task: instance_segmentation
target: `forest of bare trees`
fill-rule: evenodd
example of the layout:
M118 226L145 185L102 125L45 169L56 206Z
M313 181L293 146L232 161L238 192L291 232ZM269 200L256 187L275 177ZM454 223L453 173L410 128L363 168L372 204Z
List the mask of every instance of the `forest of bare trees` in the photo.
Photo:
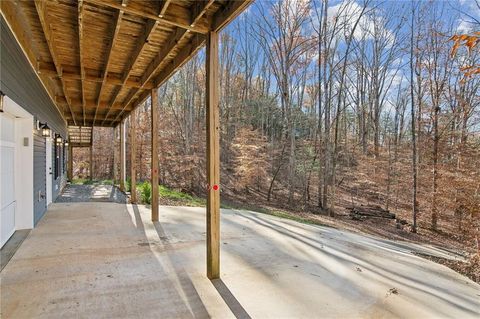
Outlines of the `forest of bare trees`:
M426 236L435 241L446 241L466 249L479 250L480 176L480 74L470 71L479 65L480 55L478 41L480 2L463 2L466 13L453 1L416 1L380 2L371 0L339 1L280 0L256 2L220 35L220 53L222 197L230 200L313 215L329 215L338 220L346 220L348 207L365 205L380 208L395 213L402 226L394 231ZM199 53L159 90L160 104L159 124L160 184L202 197L205 192L205 73L204 52ZM97 128L94 135L94 178L112 178L114 170L113 139L118 143L118 130ZM150 151L150 100L136 110L137 132L137 180L149 179ZM89 155L78 150L75 158L77 175L85 174ZM472 38L451 38L456 35L468 35ZM384 223L375 218L372 225Z

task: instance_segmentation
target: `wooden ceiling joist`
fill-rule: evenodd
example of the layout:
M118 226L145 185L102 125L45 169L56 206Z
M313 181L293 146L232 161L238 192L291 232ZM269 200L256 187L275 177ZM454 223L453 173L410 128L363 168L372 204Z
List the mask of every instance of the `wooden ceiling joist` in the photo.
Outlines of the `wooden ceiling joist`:
M124 75L112 72L108 72L106 76L105 83L104 80L105 76L99 73L98 71L83 67L85 74L84 81L89 82L104 83L104 85L113 85L127 87L140 88L141 84L139 80L132 79L131 76L125 83L122 79ZM53 64L44 62L37 61L36 69L39 74L43 74L48 76L51 78L59 79L58 75ZM80 74L76 67L71 66L67 65L62 65L62 78L65 80L80 80L82 79ZM152 89L154 84L148 83L143 87L146 89Z
M158 16L159 18L163 18L167 9L169 4L170 4L171 0L160 0L159 3L159 12Z
M100 89L98 94L97 103L95 110L95 116L93 122L95 124L99 106L100 105L103 91L107 82L108 72L109 67L111 60L112 52L120 30L120 27L124 12L124 10L117 10L115 22L113 35L109 45L104 72L103 73L103 77L102 81L100 85ZM127 1L125 0L122 2L122 6L125 7L127 6ZM126 84L123 80L121 83L122 86Z
M205 42L206 38L204 35L197 34L187 46L183 48L182 53L170 61L170 62L159 74L153 81L155 88L163 84L181 67L187 62L189 58L196 54ZM133 101L134 107L131 105L128 109L132 110L140 104L149 96L150 92L149 90L145 90ZM122 110L122 114L126 110ZM117 120L117 118L114 119Z
M186 47L184 47L181 53L171 61L153 81L153 86L157 87L161 85L169 78L185 63L187 62L190 57L194 55L205 42L205 37L196 35ZM225 27L228 22L230 21L228 17L232 16L236 17L248 7L252 1L229 1L226 6L214 15L212 20L213 30L218 32ZM135 101L135 106L130 108L134 110L136 106L140 104L148 97L149 93L148 91L144 91ZM211 1L203 1L205 9L211 5ZM133 100L129 99L125 105L126 106ZM198 5L196 2L196 5L198 12L203 11L198 9ZM123 109L119 116L120 116L124 113ZM191 19L194 21L195 17ZM116 117L115 121L119 119Z
M120 103L115 103L112 107L108 102L104 101L99 104L99 108L102 109L106 109L111 106L112 110L122 110L124 106ZM83 107L83 102L79 99L70 99L72 110L77 109L79 109ZM85 104L86 109L95 110L96 106L97 106L96 101L97 100L90 99L86 99ZM68 106L64 96L55 96L55 102L60 105L64 106Z
M129 94L125 99L123 103L125 109L128 106L138 92L143 89L143 85L147 83L157 71L163 61L167 57L183 38L187 34L187 30L179 28L176 28L171 36L169 41L149 64L146 71L143 76L141 80L141 88L137 89L131 89ZM124 113L121 111L115 120L116 120Z
M124 8L125 13L142 17L148 19L154 20L162 24L181 28L197 33L206 34L208 31L208 26L204 23L200 23L193 27L191 26L190 15L188 10L179 5L175 4L170 1L153 1L153 3L168 4L162 6L158 14L156 14L146 5L124 7L114 0L84 0L90 3L100 6L108 7L119 10ZM167 11L167 7L171 9Z
M85 123L89 122L93 122L95 118L95 116L91 114L86 114L85 117ZM81 113L73 113L80 116L81 116ZM110 118L110 120L113 120L113 118ZM66 118L69 119L69 117Z
M146 25L144 31L141 36L138 40L135 46L134 52L130 58L125 72L123 76L121 81L122 85L115 90L113 97L111 101L111 105L114 105L122 88L127 81L131 74L134 69L135 65L145 49L156 29L158 25L158 22L153 20L148 20ZM102 126L104 124L105 120L109 114L110 109L102 122ZM145 83L140 82L139 88L143 88Z
M177 27L172 33L168 42L161 50L149 65L141 80L141 88L137 89L132 89L129 94L125 99L123 103L125 108L130 105L130 104L140 90L143 89L144 85L148 83L156 73L163 62L177 46L188 33L188 30ZM206 1L195 1L192 5L190 27L195 27L196 23L202 18L210 6L213 4L214 0L210 0ZM123 109L115 119L116 122L123 114Z
M214 2L214 0L199 0L194 2L192 6L191 19L190 25L191 27L195 27L199 21L204 15L208 9Z
M47 21L46 12L47 1L37 0L34 1L35 6L42 28L50 53L52 59L54 63L57 74L60 80L63 92L67 100L67 104L71 114L72 114L72 118L75 125L76 125L76 120L72 112L64 80L62 78L62 68L59 62L55 53L55 47L53 43L52 33L50 28L49 21Z

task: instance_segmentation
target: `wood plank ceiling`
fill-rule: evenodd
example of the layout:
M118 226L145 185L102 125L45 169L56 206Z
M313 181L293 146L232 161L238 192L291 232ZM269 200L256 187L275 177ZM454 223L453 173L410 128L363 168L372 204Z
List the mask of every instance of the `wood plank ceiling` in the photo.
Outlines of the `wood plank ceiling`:
M247 7L254 0L157 0L153 1L137 0L36 0L32 1L0 1L1 12L8 23L48 92L67 121L68 125L81 126L115 126L149 95L151 89L163 84L175 71L192 57L205 42L205 34L210 30L219 31Z

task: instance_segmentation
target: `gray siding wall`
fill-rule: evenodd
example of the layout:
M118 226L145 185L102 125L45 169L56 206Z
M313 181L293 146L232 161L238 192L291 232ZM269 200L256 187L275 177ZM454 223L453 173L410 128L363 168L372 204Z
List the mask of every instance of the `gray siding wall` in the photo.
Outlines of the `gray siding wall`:
M46 205L46 159L45 152L46 148L45 144L45 138L40 135L37 131L34 131L34 175L33 180L34 190L33 194L34 198L33 202L34 204L34 222L35 226L37 223L45 213L47 208Z
M50 98L35 71L30 64L3 17L0 14L0 90L31 114L38 120L43 123L47 122L52 131L52 136L56 133L61 135L63 138L67 139L67 126L60 113ZM45 138L41 136L39 131L34 130L34 174L33 178L34 190L34 223L36 224L46 212L46 176L45 172L46 162L46 147ZM66 173L61 169L60 175L56 180L53 175L48 175L48 178L52 178L52 198L53 202L66 184ZM60 152L60 160L61 166L63 162L62 157L64 152ZM52 161L54 161L53 153L52 155Z
M63 162L63 145L59 149L59 160L60 170L60 174L55 180L55 174L52 174L52 197L54 201L58 196L63 188L66 184L66 168L64 171ZM55 151L54 149L55 145L52 145L52 168L55 169Z
M1 46L0 89L13 100L43 123L48 123L49 127L67 139L67 127L65 122L43 86L8 26L4 18L0 15L1 24L0 35Z

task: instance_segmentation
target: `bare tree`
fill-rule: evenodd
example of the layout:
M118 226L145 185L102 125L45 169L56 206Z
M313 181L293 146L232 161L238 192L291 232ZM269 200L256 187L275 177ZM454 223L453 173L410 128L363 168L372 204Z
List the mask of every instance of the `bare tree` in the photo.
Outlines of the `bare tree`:
M307 51L311 49L312 43L311 38L304 34L304 24L308 22L310 7L310 3L306 1L285 0L272 4L266 9L264 4L260 4L260 12L256 22L256 39L267 57L274 76L277 82L280 93L280 98L282 114L284 121L284 135L289 141L288 184L288 202L292 203L295 190L294 180L295 174L295 117L293 97L297 92L298 87L293 85L298 76L299 67L302 63L302 59ZM270 10L271 15L269 18L266 10Z
M410 85L411 107L411 139L412 143L411 147L412 151L412 177L413 181L412 190L412 212L413 222L411 231L416 234L417 230L417 153L415 125L415 111L414 78L414 26L416 8L412 0L411 25L410 54Z

